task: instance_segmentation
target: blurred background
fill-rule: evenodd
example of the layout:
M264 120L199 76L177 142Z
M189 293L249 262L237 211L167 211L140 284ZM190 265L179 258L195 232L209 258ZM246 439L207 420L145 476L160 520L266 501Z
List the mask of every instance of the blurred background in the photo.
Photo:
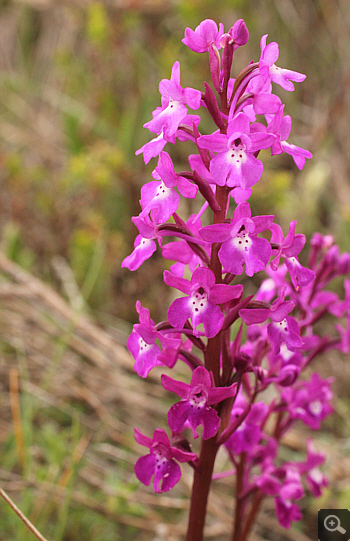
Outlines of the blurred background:
M163 426L167 401L157 383L157 373L145 382L133 377L132 364L123 347L135 319L135 300L140 299L157 322L165 316L168 293L162 282L163 262L158 252L135 273L119 268L124 257L131 252L137 232L129 218L139 213L139 191L157 162L153 159L147 166L134 152L152 137L142 126L160 103L158 82L169 77L175 59L181 62L182 84L203 90L203 80L209 81L207 56L195 54L181 43L185 27L195 28L205 17L223 23L227 31L238 18L244 18L250 32L250 42L235 54L234 75L249 62L260 58L260 37L268 32L268 40L280 43L279 65L308 75L292 94L275 87L294 123L289 141L310 150L314 156L300 173L289 155L271 157L263 152L264 172L251 200L254 213L274 214L286 232L290 219L298 219L297 231L310 237L314 231L334 235L342 250L350 250L350 10L348 0L143 0L1 0L0 5L0 274L0 483L49 539L56 541L127 539L180 539L185 527L185 499L191 482L188 471L174 496L153 497L152 491L139 486L133 475L133 463L139 451L133 441L132 429L135 424L152 432L156 426ZM281 533L268 504L251 539L315 539L315 513L319 507L349 507L350 495L349 392L350 370L348 360L338 354L322 361L321 373L337 377L335 415L321 433L320 447L332 455L325 468L332 481L321 502L304 501L305 519L288 533ZM223 539L232 518L219 501L220 486L211 503L208 539ZM0 501L0 540L31 538L12 511ZM286 456L303 457L307 432L302 429L287 441ZM169 148L177 170L186 169L187 145ZM166 522L175 524L169 532Z

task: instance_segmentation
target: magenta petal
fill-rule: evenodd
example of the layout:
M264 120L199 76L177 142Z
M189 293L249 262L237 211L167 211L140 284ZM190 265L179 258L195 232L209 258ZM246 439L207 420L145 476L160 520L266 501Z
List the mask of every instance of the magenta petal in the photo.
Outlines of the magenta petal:
M256 234L257 234L268 229L273 225L275 225L276 224L272 224L274 217L274 215L265 215L261 216L251 217L255 227L254 232ZM271 238L271 242L273 242L272 240Z
M148 164L151 158L158 156L163 149L167 142L164 138L163 131L158 136L147 143L135 152L135 155L143 154L145 164Z
M227 130L227 135L229 139L235 139L242 134L249 134L250 130L250 121L248 116L243 113L240 113L236 116L229 122Z
M153 223L148 216L143 217L137 216L131 218L131 220L135 225L138 229L142 237L148 239L154 239L157 235L157 228L156 224Z
M203 426L203 439L205 440L211 438L215 436L219 428L221 420L216 411L212 408L204 408L201 414L201 419Z
M270 309L270 316L271 320L275 322L279 322L283 320L294 308L295 304L291 301L285 301L280 303L278 307L274 310Z
M249 251L244 253L244 257L246 264L246 272L248 276L253 276L253 274L259 271L264 270L268 262L271 255L271 248L270 244L266 239L255 237L251 237L251 247Z
M274 355L278 354L280 350L281 338L281 334L277 328L276 327L274 323L270 323L267 328L267 332L269 341Z
M244 259L240 251L236 248L230 240L223 243L219 251L219 259L223 266L225 270L232 273L236 275L241 275L243 272L243 267Z
M243 291L243 285L239 284L233 286L229 286L224 284L216 284L212 289L209 297L210 301L216 304L221 304L230 300L239 298Z
M173 107L174 108L167 107L163 110L154 118L150 121L144 124L144 127L148 128L152 132L159 134L163 128L166 128L166 133L169 137L175 134L182 120L186 117L187 113L187 108L182 104L177 102Z
M150 438L141 433L141 431L137 428L135 426L134 431L134 435L135 439L139 444L147 447L150 448L152 447L153 440Z
M188 158L189 163L192 170L193 171L197 171L198 174L208 182L212 184L213 183L213 179L209 171L204 164L202 160L201 156L196 154L197 155L190 155Z
M254 110L256 114L261 115L259 114L264 114L277 113L281 106L281 101L279 97L273 94L266 93L262 92L254 96L253 103ZM271 141L268 146L273 143L273 139L271 137ZM263 148L268 148L266 147L260 147Z
M195 330L199 324L203 323L206 335L209 338L211 338L217 334L221 329L223 323L224 317L219 307L215 305L208 301L206 310L202 312L198 315L192 313L192 323Z
M263 421L267 414L269 409L267 405L263 402L260 402L253 404L249 414L249 416L246 421L252 424L259 424Z
M311 159L312 158L312 154L308 151L297 146L286 142L281 142L284 151L292 156L297 166L300 170L304 167L305 162L305 158Z
M157 249L156 244L153 240L144 238L140 235L137 235L135 242L135 248L133 252L122 261L121 267L125 267L132 271L136 270L148 259L149 259L156 250Z
M306 241L306 239L305 235L301 234L297 234L294 238L289 247L287 243L288 234L285 240L284 244L286 244L286 246L283 251L284 256L287 258L291 257L295 257L300 253L304 246Z
M252 190L251 188L243 189L239 187L236 187L233 191L232 189L231 195L234 199L236 204L238 205L242 203L247 201L251 196L252 194Z
M279 84L284 90L289 91L294 91L294 84L290 81L300 82L305 81L306 75L290 70L282 68L278 68L278 72L275 65L270 71L271 80L277 84Z
M163 258L170 260L176 261L184 264L188 264L191 262L193 255L192 251L185 242L179 241L170 242L163 246L162 250L162 254ZM174 275L174 272L169 273Z
M165 431L162 429L157 428L154 432L153 437L153 442L156 443L160 443L164 445L165 447L169 449L170 447L170 442L168 437Z
M299 262L296 257L295 257L285 260L285 263L291 277L293 285L297 291L302 287L307 285L312 282L315 278L315 272L307 268L302 266Z
M217 34L222 34L222 26L220 23L220 30L218 30L217 25L213 20L209 19L205 19L205 20L201 22L199 26L196 29L196 31L199 30L202 37L205 39L206 43L215 42L219 39Z
M208 391L211 388L212 384L210 376L208 370L205 368L200 366L195 369L192 375L191 382L191 389L195 387L196 386L201 385L205 387Z
M156 493L160 493L167 492L173 488L177 483L181 477L181 469L179 465L173 460L169 460L161 466L159 470L155 470L154 482L153 486Z
M219 130L210 135L205 135L198 138L197 143L200 148L208 149L214 152L223 152L227 151L228 144L227 135L221 134Z
M182 42L186 45L192 50L199 53L203 53L207 51L207 43L205 39L203 38L197 33L191 29L186 27L185 32L185 36L183 40L182 38Z
M160 349L157 344L148 345L144 346L146 349L145 353L141 351L138 355L135 361L134 370L139 376L144 378L147 377L149 372L156 366L160 365L162 363L159 361Z
M241 188L245 189L253 186L261 177L263 170L263 163L254 156L247 153L247 160L243 163L241 167L242 171L242 179Z
M173 301L168 310L167 314L169 322L174 328L183 328L184 325L187 319L191 317L192 313L189 305L190 301L188 297L181 297L183 298L178 298Z
M279 498L275 498L275 504L276 514L280 525L288 530L291 526L292 521L298 521L302 519L302 513L299 507L295 504L291 502L284 502L281 498L277 497Z
M237 389L237 383L233 383L231 386L227 387L215 387L210 390L207 402L208 405L211 405L216 404L230 397L235 396Z
M272 42L270 43L264 47L262 53L262 58L271 66L276 62L279 56L279 47L277 43L276 42ZM266 45L266 41L265 39L265 43Z
M205 267L198 267L193 273L191 280L191 284L195 284L197 283L201 285L205 285L209 287L210 289L214 286L215 282L215 276L213 272L209 269Z
M300 334L299 326L297 322L293 317L287 315L286 319L288 326L288 334L285 338L285 342L286 342L288 348L292 351L296 348L300 348L303 344L301 339Z
M178 190L183 197L192 199L196 197L198 190L198 186L197 186L189 181L183 177L179 176L177 179L177 186Z
M182 382L175 380L164 374L162 374L161 377L161 382L163 387L167 390L173 392L179 396L184 399L188 398L190 391L190 385L183 382Z
M218 243L223 242L230 238L231 224L213 224L200 229L199 232L200 236L206 241L214 243Z
M274 142L276 139L275 135L268 133L263 133L259 132L257 133L252 133L250 136L251 143L250 152L254 152L258 150L269 148Z
M264 322L269 318L270 314L270 313L269 309L265 309L261 308L263 309L242 309L239 311L239 315L244 322L249 326L255 324L259 324Z
M166 187L163 182L152 181L144 185L141 189L141 201L142 211L139 217L145 217L152 210L151 218L157 223L165 223L177 209L180 201L180 197L173 188Z
M160 81L159 86L159 91L161 94L163 98L172 99L177 101L181 101L182 99L182 89L172 81L170 80L164 79Z
M173 432L181 433L184 429L184 425L188 417L189 407L187 401L181 401L174 404L170 409L167 416L167 421L169 426Z
M165 270L164 273L164 283L169 286L172 287L179 289L179 290L188 295L191 291L191 283L187 280L183 278L179 277L176 276L169 272L170 271Z
M180 86L180 63L179 61L175 61L172 67L171 76L171 81L175 83L179 88Z
M183 95L184 101L191 109L196 110L200 107L201 103L202 95L200 91L189 87L185 87L183 91Z
M286 116L282 118L281 124L278 131L282 141L286 141L288 138L290 134L292 121L290 115L286 115Z
M235 223L239 221L244 219L251 218L251 211L249 203L245 202L246 203L242 203L236 207L236 208L233 215L232 223Z
M187 462L194 461L197 457L196 453L188 452L182 450L171 446L171 450L174 458L179 462L184 463L182 462Z
M199 24L194 31L192 29L188 28L185 29L185 38L181 41L191 49L196 52L202 53L208 51L209 44L214 43L219 50L220 46L219 42L220 38L223 33L223 25L220 23L218 31L217 25L214 21L210 19L206 19Z
M147 486L149 486L150 483L155 470L156 458L154 454L149 454L139 458L135 464L134 469L137 479L141 482Z
M220 186L224 186L226 184L231 187L240 186L241 184L241 167L233 167L229 160L231 153L232 152L228 151L219 153L210 161L210 172L212 176L215 183Z
M176 180L174 168L172 161L168 153L164 151L162 151L159 156L157 168L156 166L155 171L163 181L166 186L170 188L176 186Z

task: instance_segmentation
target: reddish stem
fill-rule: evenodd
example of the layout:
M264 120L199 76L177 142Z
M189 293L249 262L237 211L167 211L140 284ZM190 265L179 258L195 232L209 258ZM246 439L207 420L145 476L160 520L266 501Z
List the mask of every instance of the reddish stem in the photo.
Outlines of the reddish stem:
M244 486L244 479L245 467L246 453L242 453L238 465L237 469L236 482L236 503L234 519L234 530L233 534L232 541L241 541L241 534L243 523L243 506L244 500L241 496Z
M202 541L205 522L207 504L214 466L216 456L218 448L214 437L207 440L203 440L199 459L198 466L194 473L194 477L187 535L185 541Z
M260 508L261 503L263 499L263 494L258 490L255 494L254 499L251 506L250 511L246 520L243 530L239 539L239 541L245 541L254 523L257 514Z

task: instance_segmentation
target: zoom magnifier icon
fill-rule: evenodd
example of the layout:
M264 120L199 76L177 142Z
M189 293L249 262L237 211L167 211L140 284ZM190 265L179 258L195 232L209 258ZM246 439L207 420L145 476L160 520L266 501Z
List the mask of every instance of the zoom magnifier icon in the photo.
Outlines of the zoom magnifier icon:
M346 534L346 531L341 525L340 519L335 515L329 515L325 518L324 522L324 526L328 531L333 532L337 531L342 534Z

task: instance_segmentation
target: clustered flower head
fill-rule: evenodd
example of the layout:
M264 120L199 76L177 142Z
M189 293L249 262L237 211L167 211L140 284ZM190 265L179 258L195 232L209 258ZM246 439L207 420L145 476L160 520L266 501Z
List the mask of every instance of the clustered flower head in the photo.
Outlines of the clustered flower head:
M217 446L224 445L233 464L231 472L239 477L240 497L251 503L254 498L273 497L279 523L287 528L302 516L298 502L307 490L317 497L327 482L319 467L324 459L308 439L306 462L282 462L279 452L282 437L299 421L316 431L332 409L332 378L324 379L310 371L310 364L315 357L332 348L350 353L350 279L344 281L345 293L343 300L327 288L332 280L350 273L350 253L341 254L331 236L313 235L307 267L301 264L298 258L307 240L293 220L285 233L271 215L255 216L248 201L257 182L263 182L263 154L270 149L271 155L289 153L300 170L312 154L288 141L291 130L291 117L284 114L285 106L273 92L276 84L288 92L305 79L305 75L278 66L278 44L262 36L260 60L251 63L232 79L231 68L235 51L247 42L249 34L243 19L238 21L225 33L223 24L205 19L194 30L186 28L183 43L193 51L208 54L212 86L205 82L202 90L181 87L179 61L174 63L170 78L160 81L161 103L145 126L155 137L135 153L143 155L145 163L157 158L151 181L141 188L140 214L132 219L139 231L134 250L122 263L134 272L160 247L163 257L173 263L164 273L164 283L180 292L168 308L166 321L155 325L148 310L137 303L139 323L135 324L127 344L135 360L135 371L144 378L155 366L162 366L167 373L180 360L188 366L188 383L173 379L165 372L161 378L163 387L181 398L170 407L167 418L169 436L162 428L155 429L153 440L136 429L135 438L150 451L136 462L135 471L139 480L148 486L153 476L155 492L169 491L181 477L180 463L188 462L194 469L198 468L198 457L191 449L190 437L215 440ZM178 142L190 141L197 152L188 156L188 169L177 172L170 156L171 146ZM201 199L199 212L183 219L177 214L181 198ZM337 317L332 335L324 334L319 322L323 317ZM193 111L212 117L213 133L201 133L201 116ZM261 285L253 296L242 284L255 274ZM275 392L261 395L271 385ZM275 397L266 402L266 395Z

